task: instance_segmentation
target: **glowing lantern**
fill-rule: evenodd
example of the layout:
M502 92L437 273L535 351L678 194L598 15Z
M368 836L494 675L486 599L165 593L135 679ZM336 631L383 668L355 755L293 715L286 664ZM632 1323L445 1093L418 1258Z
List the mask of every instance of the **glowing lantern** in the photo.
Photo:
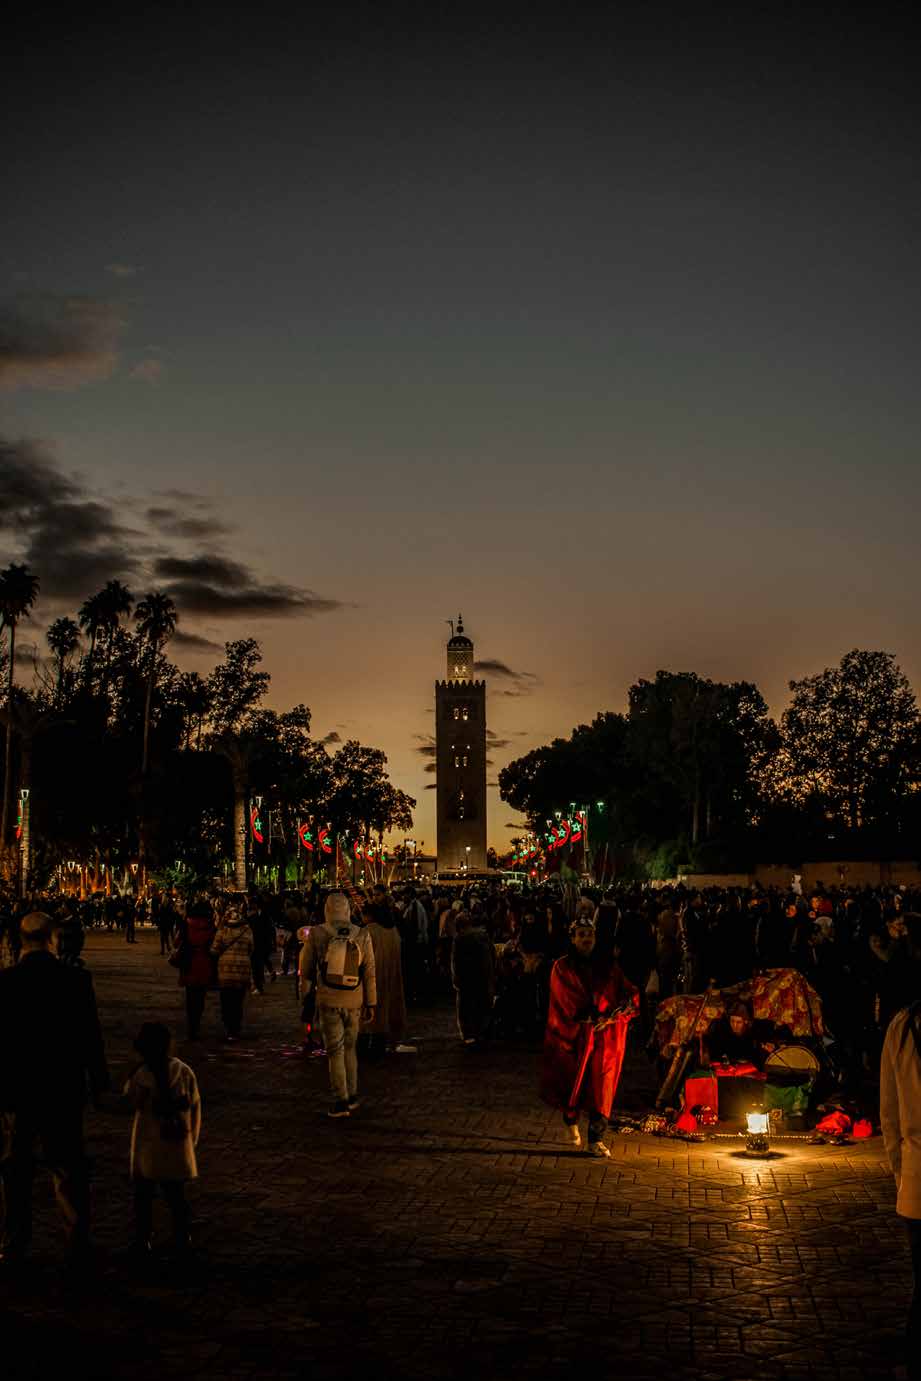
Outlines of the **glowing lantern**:
M747 1134L746 1150L755 1154L764 1154L769 1150L770 1138L770 1121L769 1114L761 1110L748 1111L746 1116Z

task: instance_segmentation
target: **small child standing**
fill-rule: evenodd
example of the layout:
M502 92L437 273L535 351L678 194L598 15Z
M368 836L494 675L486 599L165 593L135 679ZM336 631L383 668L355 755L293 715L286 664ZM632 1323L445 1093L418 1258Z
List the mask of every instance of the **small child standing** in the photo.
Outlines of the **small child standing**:
M151 1250L153 1203L159 1186L172 1214L174 1248L182 1254L190 1248L189 1209L185 1199L184 1184L198 1176L195 1148L198 1142L201 1123L201 1106L196 1076L190 1067L170 1054L171 1037L168 1028L160 1023L144 1023L133 1045L143 1061L125 1082L124 1091L135 1108L131 1139L130 1172L134 1187L135 1225L135 1249L145 1255Z

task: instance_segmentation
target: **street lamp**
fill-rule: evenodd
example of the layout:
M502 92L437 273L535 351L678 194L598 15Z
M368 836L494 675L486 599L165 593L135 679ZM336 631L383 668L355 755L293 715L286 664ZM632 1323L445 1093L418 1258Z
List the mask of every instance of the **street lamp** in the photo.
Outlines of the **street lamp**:
M465 872L469 870L469 858L471 851L471 846L467 845L469 846L465 846L465 853L466 857L465 859L464 868Z

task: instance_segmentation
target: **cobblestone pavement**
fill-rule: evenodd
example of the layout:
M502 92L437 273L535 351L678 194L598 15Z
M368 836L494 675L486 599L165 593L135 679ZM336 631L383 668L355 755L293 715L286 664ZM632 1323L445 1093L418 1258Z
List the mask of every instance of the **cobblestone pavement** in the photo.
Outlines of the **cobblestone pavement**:
M4 1377L14 1381L67 1374L146 1381L355 1376L420 1378L567 1377L574 1368L638 1379L887 1378L898 1361L911 1273L880 1140L840 1149L783 1141L771 1161L748 1160L731 1140L688 1145L642 1136L612 1136L613 1160L600 1163L566 1147L558 1120L536 1101L534 1053L502 1047L475 1053L459 1047L447 1008L412 1015L419 1051L362 1067L363 1106L349 1121L326 1120L326 1062L300 1055L292 981L282 979L248 1002L249 1040L229 1049L220 1042L216 998L210 996L202 1043L176 1046L198 1072L203 1094L202 1180L193 1188L199 1260L183 1279L166 1258L144 1278L130 1269L127 1110L88 1115L90 1149L96 1162L97 1269L78 1282L65 1277L47 1180L40 1181L34 1264L19 1279L0 1284ZM131 948L115 936L91 936L85 954L95 978L114 1078L121 1080L130 1062L130 1041L142 1018L164 1019L181 1032L179 990L149 931ZM628 1075L626 1097L638 1099L649 1072L638 1059Z

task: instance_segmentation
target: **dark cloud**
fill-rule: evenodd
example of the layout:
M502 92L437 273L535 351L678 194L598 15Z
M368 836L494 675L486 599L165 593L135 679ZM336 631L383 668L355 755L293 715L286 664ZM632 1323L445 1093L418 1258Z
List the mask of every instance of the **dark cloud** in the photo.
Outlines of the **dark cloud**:
M506 747L511 743L511 738L501 738L491 730L487 729L487 741L490 749L498 749Z
M204 516L198 517L189 515L173 507L151 506L146 511L146 520L164 536L210 541L228 533L230 529L226 524L216 518Z
M437 766L434 762L430 762L425 765L424 769L425 773L429 773L434 774L437 770Z
M212 553L194 557L163 556L154 562L155 573L159 579L221 584L225 583L231 587L245 586L251 578L245 567L236 561Z
M0 537L15 544L18 559L25 561L39 578L41 599L72 608L111 579L121 579L134 589L149 582L163 584L183 614L215 617L312 615L340 609L341 602L284 584L263 581L243 564L212 551L190 558L159 549L151 551L148 535L128 527L120 515L122 507L95 497L79 479L64 473L47 452L31 441L9 442L0 437ZM162 506L146 510L176 521L188 521L174 509ZM212 537L221 528L210 515L200 517ZM206 510L210 501L187 495L181 500ZM163 529L160 536L191 535ZM204 639L197 647L215 646Z
M11 389L27 387L57 389L67 389L109 378L118 364L118 342L124 323L118 308L108 301L90 297L61 297L50 294L22 295L0 307L0 387Z
M424 790L429 791L433 791L437 789L437 785L434 783L428 783L424 785Z
M172 645L176 648L181 650L207 652L216 652L220 653L224 650L222 645L202 636L177 629L171 640Z
M342 740L341 736L336 730L332 730L320 740L321 745L340 744Z
M436 747L434 738L430 735L418 733L412 736L418 741L413 751L420 755L433 758L436 754Z
M524 671L516 671L500 660L494 659L489 659L474 662L474 671L497 678L531 686L537 683L538 679L535 674Z
M322 597L283 584L259 584L249 577L251 582L236 589L228 589L200 580L178 580L166 585L165 590L180 608L194 614L221 617L243 616L268 617L306 616L334 611L344 607L342 602Z
M199 493L178 488L169 488L161 491L156 491L157 496L178 503L200 507L211 507L211 500Z
M22 547L21 557L34 570L40 581L42 596L54 600L78 600L110 579L130 580L140 569L136 535L121 522L112 506L91 496L78 481L64 474L41 448L29 441L11 442L0 440L0 533L18 540Z

